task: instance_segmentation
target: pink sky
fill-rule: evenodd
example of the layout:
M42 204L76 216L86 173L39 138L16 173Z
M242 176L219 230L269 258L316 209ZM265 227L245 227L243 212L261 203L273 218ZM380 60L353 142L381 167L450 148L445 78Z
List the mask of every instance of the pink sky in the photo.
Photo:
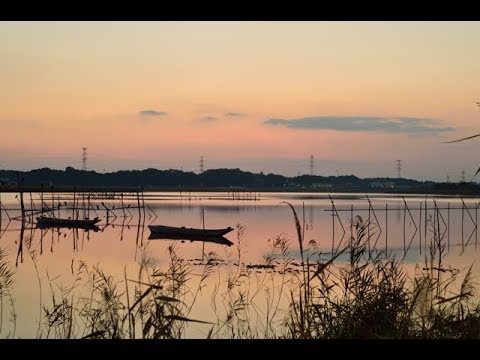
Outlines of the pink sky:
M231 167L290 175L308 172L308 155L315 155L315 172L320 175L353 174L360 176L396 176L395 159L403 159L405 177L420 179L444 180L447 174L455 181L464 168L470 177L478 167L478 140L450 145L442 142L479 132L480 112L474 101L480 101L480 23L476 22L100 22L2 22L0 26L0 168L17 169L81 167L81 147L88 146L89 168L100 171L121 169L174 168L197 171L200 154L205 157L207 168ZM281 124L267 123L272 119L281 119Z

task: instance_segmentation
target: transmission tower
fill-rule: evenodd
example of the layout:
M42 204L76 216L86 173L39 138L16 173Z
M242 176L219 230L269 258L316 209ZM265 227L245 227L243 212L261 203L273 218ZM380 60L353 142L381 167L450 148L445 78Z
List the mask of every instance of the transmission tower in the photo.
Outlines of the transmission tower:
M396 160L397 177L397 178L401 178L402 166L402 160Z
M310 171L310 175L313 176L314 174L314 156L312 155L310 155L309 164Z
M465 170L462 170L461 173L461 182L466 182L466 176L465 178L466 173Z
M199 165L199 173L203 173L204 171L204 160L203 156L200 156Z
M82 170L86 171L87 169L87 147L83 147L82 150Z

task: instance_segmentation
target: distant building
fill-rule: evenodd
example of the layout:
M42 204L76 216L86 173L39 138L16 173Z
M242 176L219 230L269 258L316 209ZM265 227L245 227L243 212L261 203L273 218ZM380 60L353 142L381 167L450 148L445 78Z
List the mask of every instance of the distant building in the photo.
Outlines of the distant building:
M331 189L335 186L331 183L314 183L313 182L312 187L316 188L325 189Z
M371 182L370 184L369 182L369 187L372 188L393 188L395 187L395 183L393 182Z

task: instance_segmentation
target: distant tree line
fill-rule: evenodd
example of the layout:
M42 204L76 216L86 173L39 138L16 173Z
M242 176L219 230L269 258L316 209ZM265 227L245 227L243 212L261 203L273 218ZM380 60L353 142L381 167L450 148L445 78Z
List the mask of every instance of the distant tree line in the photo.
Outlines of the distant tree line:
M452 194L480 194L480 187L475 183L437 183L430 181L424 182L410 179L396 178L368 178L362 179L352 175L342 176L320 176L304 175L293 177L288 177L274 174L254 173L237 169L211 169L199 174L177 170L160 170L151 168L143 170L125 170L107 173L98 173L94 171L78 170L68 166L64 171L45 168L28 171L0 170L0 184L14 186L21 181L23 185L40 186L74 186L83 187L92 186L135 187L154 188L158 187L179 188L214 188L287 190L291 191L307 189L317 191L363 191L400 192L404 191L413 192L438 192Z

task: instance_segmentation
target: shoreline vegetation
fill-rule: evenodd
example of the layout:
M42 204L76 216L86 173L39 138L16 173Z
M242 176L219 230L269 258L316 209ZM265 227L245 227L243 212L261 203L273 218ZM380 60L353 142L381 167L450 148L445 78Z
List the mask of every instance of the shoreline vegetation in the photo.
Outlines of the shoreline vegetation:
M259 338L270 339L395 339L480 338L480 303L477 295L471 267L463 272L444 263L446 243L437 221L429 218L430 249L423 264L417 264L413 275L407 274L403 264L387 251L371 252L369 244L375 224L365 222L359 215L352 219L352 237L328 256L320 251L312 240L308 244L304 243L302 228L294 206L285 201L292 211L297 239L290 239L280 235L268 241L272 252L265 256L263 270L250 268L242 262L245 226L236 225L236 247L228 251L226 261L219 261L217 254L212 253L196 268L179 256L174 245L169 246L166 268L159 268L152 262L147 248L142 248L138 272L134 274L125 272L119 279L106 273L98 265L92 266L80 260L72 268L73 281L68 284L59 284L48 276L43 285L36 264L38 260L34 249L27 249L37 272L39 288L50 293L50 299L39 304L40 319L35 338L71 339L75 338L118 339L148 338L153 339L176 339L186 337L186 328L191 324L205 327L204 338L251 339ZM15 272L4 251L0 251L0 337L15 338L17 316L12 291L15 284ZM197 318L193 310L200 296L210 296L214 318ZM292 271L293 261L301 261L296 270ZM207 279L217 280L213 286L207 286ZM292 255L299 249L299 260ZM267 305L262 308L258 307L261 302Z
M248 172L237 169L211 169L199 174L177 170L160 170L154 169L123 171L107 173L98 173L94 171L78 170L68 166L64 171L45 168L28 171L0 170L0 192L38 192L42 191L57 192L93 192L97 191L120 192L154 191L169 192L309 192L335 193L340 192L353 193L357 192L380 193L386 193L452 195L464 195L475 196L480 195L480 185L473 182L446 183L429 181L422 181L400 178L366 178L362 179L352 175L338 176L326 176L304 175L293 177L286 177L280 175Z

